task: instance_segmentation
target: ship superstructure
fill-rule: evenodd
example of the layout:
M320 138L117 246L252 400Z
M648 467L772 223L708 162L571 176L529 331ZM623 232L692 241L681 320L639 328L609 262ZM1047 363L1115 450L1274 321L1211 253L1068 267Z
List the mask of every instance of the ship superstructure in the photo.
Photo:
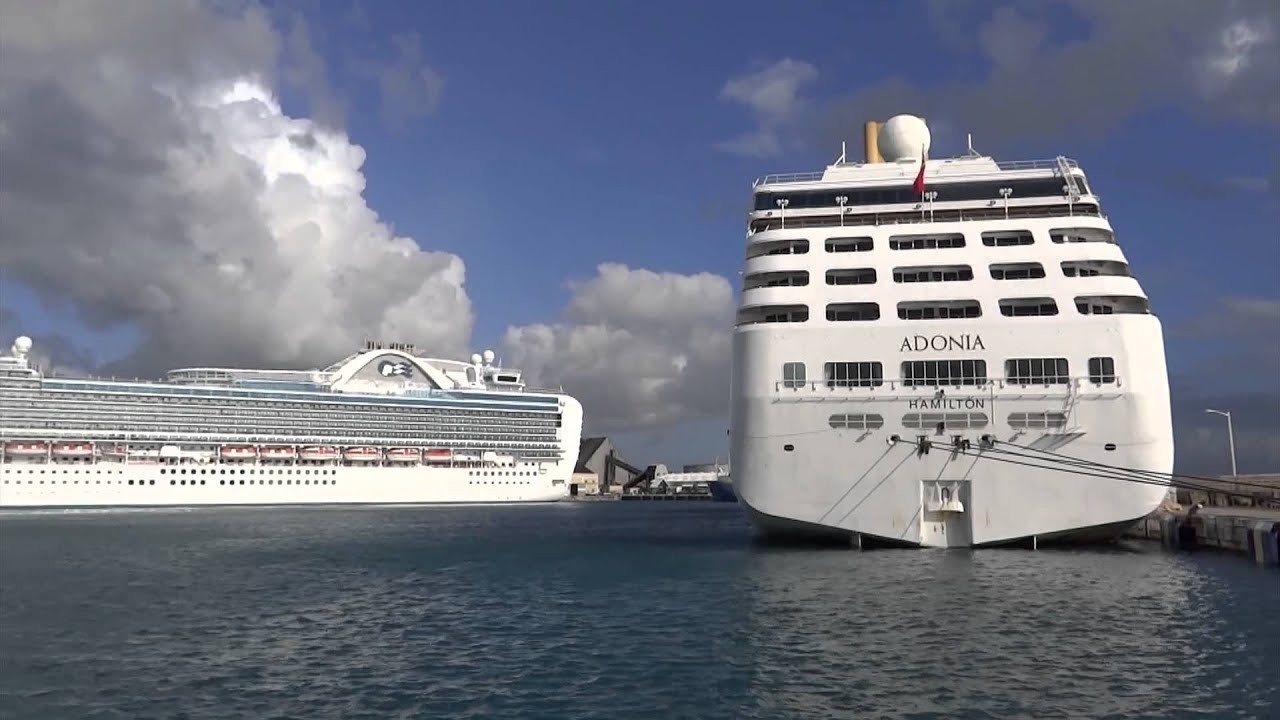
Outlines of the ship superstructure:
M819 173L767 176L755 182L733 352L731 451L735 491L757 527L766 533L841 536L909 545L946 547L1112 537L1159 505L1168 487L1088 476L1061 462L1048 469L995 456L995 443L1074 460L1167 473L1172 471L1173 441L1162 331L1083 170L1071 159L1002 163L972 151L947 159L927 158L931 137L923 119L904 114L866 127L866 162L839 160Z
M583 411L578 401L562 392L527 389L519 371L495 366L493 352L473 355L470 362L420 357L411 345L374 342L330 367L312 371L211 368L177 368L162 382L46 377L30 361L31 339L20 336L0 362L0 507L517 502L553 501L566 497L580 437Z

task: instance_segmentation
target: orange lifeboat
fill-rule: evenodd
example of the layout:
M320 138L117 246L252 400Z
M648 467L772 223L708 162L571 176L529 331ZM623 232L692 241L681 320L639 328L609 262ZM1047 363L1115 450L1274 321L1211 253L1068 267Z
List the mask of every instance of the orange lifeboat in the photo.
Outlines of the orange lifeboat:
M425 454L425 459L429 462L449 462L453 456L452 451L448 449L428 449Z
M260 449L260 457L265 460L287 460L292 459L297 456L297 451L295 447L291 446L262 446Z
M10 456L21 457L46 456L49 450L49 443L42 441L10 441L5 444L5 453Z
M343 454L345 459L351 461L375 461L380 459L382 454L379 449L371 447L356 447L346 449Z
M92 444L88 442L58 442L53 445L52 452L56 457L73 458L93 457L94 449Z
M252 459L257 457L258 452L256 447L251 445L227 445L221 447L220 454L222 458L235 460L244 459Z
M336 448L329 446L311 446L302 448L299 453L299 459L306 461L330 461L339 458L339 453Z
M392 448L386 451L386 456L388 461L403 463L417 463L421 457L421 450L418 448Z

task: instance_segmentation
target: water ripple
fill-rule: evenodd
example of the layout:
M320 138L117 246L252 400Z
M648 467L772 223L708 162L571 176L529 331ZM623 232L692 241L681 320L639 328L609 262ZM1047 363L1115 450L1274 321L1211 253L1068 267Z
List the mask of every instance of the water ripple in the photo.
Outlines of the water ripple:
M1280 576L1234 557L1170 555L1145 547L1084 551L845 551L763 548L752 544L737 508L714 505L680 507L616 504L538 508L379 508L5 516L0 524L0 717L25 718L417 718L734 718L1275 717L1280 696L1266 663L1280 656L1280 621L1260 599L1280 596Z

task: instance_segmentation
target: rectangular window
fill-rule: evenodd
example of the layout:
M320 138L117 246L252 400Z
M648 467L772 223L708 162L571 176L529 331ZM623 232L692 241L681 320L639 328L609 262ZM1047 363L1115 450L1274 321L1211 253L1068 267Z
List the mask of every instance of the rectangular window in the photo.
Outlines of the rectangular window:
M1010 426L1016 429L1039 429L1060 428L1066 426L1066 414L1058 412L1019 412L1010 414L1008 421Z
M825 251L831 253L866 252L873 250L874 243L872 238L868 237L842 237L828 239L825 243Z
M964 235L957 233L949 234L923 235L911 235L895 236L890 238L890 249L895 250L949 249L961 248L965 247L965 240Z
M829 426L834 429L873 430L883 428L884 420L880 414L836 414L829 417Z
M982 233L982 239L984 246L991 247L998 247L1030 245L1034 242L1032 234L1028 231L991 231Z
M1110 357L1095 357L1089 359L1088 363L1090 382L1097 384L1108 384L1116 382L1116 377L1114 363L1114 359Z
M883 371L881 362L826 362L824 366L824 375L828 387L877 387L883 385Z
M876 269L872 268L851 268L849 269L836 269L828 270L826 274L826 285L847 285L874 284L877 279Z
M769 255L806 254L809 250L809 241L802 239L789 239L785 240L776 240L749 244L747 254L747 259Z
M1043 266L1037 262L1029 262L1027 263L1016 263L994 264L989 267L992 279L1001 280L1041 279L1046 276Z
M903 416L903 426L909 429L977 429L985 427L990 423L988 417L985 413L975 412L951 412L949 413L909 413Z
M809 317L808 307L804 305L772 305L768 306L758 306L743 308L737 312L736 325L744 325L762 323L787 323L806 322Z
M902 362L902 374L904 385L909 387L924 386L978 386L987 384L986 364L984 360L923 360Z
M1093 261L1065 261L1060 264L1065 277L1073 277L1118 276L1125 277L1132 276L1127 264L1119 261L1097 260Z
M1006 360L1005 368L1006 380L1012 384L1032 385L1067 384L1069 380L1069 370L1067 358L1022 358Z
M1058 309L1055 301L1051 298L1015 298L1013 299L1002 299L998 302L1003 316L1010 317L1039 316L1053 316L1058 314Z
M874 303L834 303L826 306L826 316L828 321L842 322L851 321L871 321L879 319L880 315L878 304Z
M908 302L902 302L898 304L898 318L906 320L957 319L981 317L980 304L975 300L958 301Z
M800 388L806 386L806 365L802 362L788 362L783 364L783 386L789 388Z
M896 283L946 282L967 281L974 279L971 267L967 265L945 265L943 266L928 266L898 267L893 269L893 278Z
M1113 234L1109 229L1086 227L1060 228L1050 230L1051 241L1058 244L1068 243L1099 242L1112 244L1116 242Z
M766 287L799 286L807 286L809 282L809 275L807 271L776 271L772 272L751 273L744 276L743 289L748 290Z
M1078 313L1089 315L1104 314L1150 314L1150 305L1146 298L1138 296L1083 296L1074 298Z

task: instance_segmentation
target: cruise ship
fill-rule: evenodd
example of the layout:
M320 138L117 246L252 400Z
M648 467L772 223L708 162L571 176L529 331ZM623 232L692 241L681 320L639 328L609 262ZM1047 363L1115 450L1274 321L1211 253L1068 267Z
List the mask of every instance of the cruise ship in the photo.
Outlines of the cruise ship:
M361 350L321 371L265 370L203 367L172 370L159 382L47 377L30 361L31 339L19 336L8 355L0 357L0 508L57 508L230 505L515 503L556 501L568 496L568 480L575 464L583 417L580 402L562 392L527 389L519 371L495 366L492 350L472 355L470 362L420 357L412 345L369 340Z
M865 125L865 162L840 158L821 172L767 176L754 182L740 304L734 329L730 435L734 489L754 525L763 535L821 536L857 544L951 547L1108 540L1159 507L1168 485L1121 481L1105 472L1080 470L1087 463L1170 474L1173 462L1172 421L1161 325L1131 269L1092 185L1077 162L1062 156L1047 161L997 161L970 148L956 157L930 158L931 132L922 117L903 115Z

